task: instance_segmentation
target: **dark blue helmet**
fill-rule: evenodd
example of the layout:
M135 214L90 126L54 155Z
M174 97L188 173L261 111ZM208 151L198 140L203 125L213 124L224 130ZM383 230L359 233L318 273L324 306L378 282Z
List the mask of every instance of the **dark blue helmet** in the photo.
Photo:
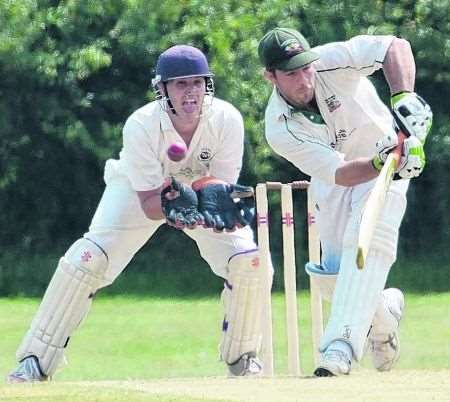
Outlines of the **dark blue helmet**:
M161 54L158 59L156 69L156 75L154 81L154 83L167 81L179 78L198 77L212 77L213 75L209 68L207 60L202 51L194 47L186 45L177 45L168 49Z

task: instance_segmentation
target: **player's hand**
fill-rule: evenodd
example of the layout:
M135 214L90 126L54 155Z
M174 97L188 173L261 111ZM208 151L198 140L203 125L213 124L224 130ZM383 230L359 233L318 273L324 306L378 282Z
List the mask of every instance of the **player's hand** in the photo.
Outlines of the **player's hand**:
M426 160L422 142L415 136L412 136L404 140L403 145L403 149L402 156L400 160L399 164L396 170L396 177L398 174L398 178L405 179L409 179L417 177L421 174L426 164Z
M394 150L398 144L398 136L393 132L386 135L376 142L376 154L372 161L374 168L380 171L386 161L388 154Z
M197 194L192 189L192 188L171 178L167 185L161 192L161 205L168 224L178 229L183 229L187 228L192 229L199 225L203 225L203 217L198 210L198 201Z
M402 131L407 137L412 136L416 137L424 144L432 125L432 119L433 115L430 106L420 96L413 92L402 92L391 97L391 103L396 129Z
M216 232L228 231L232 231L250 224L254 218L255 213L253 193L252 187L244 186L237 184L230 184L220 180L210 177L206 177L196 181L191 185L197 194L199 204L198 208L204 219L204 226L208 228L213 228Z

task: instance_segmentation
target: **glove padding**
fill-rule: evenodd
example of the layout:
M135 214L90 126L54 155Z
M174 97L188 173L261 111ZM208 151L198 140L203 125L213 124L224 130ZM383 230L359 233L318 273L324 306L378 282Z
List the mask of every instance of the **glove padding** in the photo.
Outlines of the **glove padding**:
M410 179L419 176L423 171L426 161L422 143L416 136L412 136L405 139L403 143L402 155L395 172L394 180L399 179ZM386 161L388 154L394 150L398 143L398 139L397 135L391 134L387 134L376 143L376 149L377 153L372 162L374 166L377 170L380 170Z
M253 188L236 184L230 184L211 177L206 177L196 181L191 185L196 192L198 199L198 209L204 219L204 226L218 232L227 231L233 231L237 228L243 227L251 223L255 215L253 193ZM240 195L247 197L235 201L234 197L239 197Z
M430 106L425 102L423 98L413 92L402 92L391 97L392 112L393 112L395 128L403 132L407 137L411 136L415 136L424 144L432 125L432 119L433 115Z
M203 224L203 217L198 210L198 201L197 194L193 191L191 187L179 182L172 178L170 183L161 191L161 201L162 209L165 215L168 224L178 229L190 228L191 229Z
M386 135L376 142L376 155L373 161L373 165L379 172L386 161L388 154L394 150L398 144L398 137L395 133L391 133Z
M403 147L403 153L398 166L396 170L396 174L399 178L404 179L409 179L417 177L421 174L425 166L426 162L425 154L423 148L423 144L416 136L412 136L404 140ZM395 180L397 177L394 177Z

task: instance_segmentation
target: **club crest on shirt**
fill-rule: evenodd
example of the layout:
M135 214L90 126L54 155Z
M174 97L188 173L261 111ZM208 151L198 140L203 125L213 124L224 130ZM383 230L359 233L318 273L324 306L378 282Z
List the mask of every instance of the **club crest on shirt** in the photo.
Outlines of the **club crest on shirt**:
M207 148L202 148L201 151L198 156L198 160L202 162L207 162L211 160L212 158L212 153L211 149Z
M178 179L183 182L184 182L186 178L188 180L192 180L202 175L203 171L200 169L193 169L189 167L185 167L185 168L180 169L177 171L172 171L168 173L168 176L175 177L173 178Z
M333 95L325 99L326 104L330 113L333 112L341 106L341 102L336 98L336 95Z

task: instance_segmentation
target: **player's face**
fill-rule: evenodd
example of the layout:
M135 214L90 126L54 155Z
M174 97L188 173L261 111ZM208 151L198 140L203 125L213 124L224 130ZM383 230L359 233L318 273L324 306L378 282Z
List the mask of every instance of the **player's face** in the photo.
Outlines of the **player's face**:
M177 115L180 117L196 117L200 116L206 89L205 78L203 77L192 77L186 78L175 79L167 82L167 89L168 95L175 110Z
M314 99L315 77L315 69L310 63L304 67L289 71L276 70L273 72L269 71L265 71L265 77L274 84L275 84L282 95L293 106L303 107L310 103Z

